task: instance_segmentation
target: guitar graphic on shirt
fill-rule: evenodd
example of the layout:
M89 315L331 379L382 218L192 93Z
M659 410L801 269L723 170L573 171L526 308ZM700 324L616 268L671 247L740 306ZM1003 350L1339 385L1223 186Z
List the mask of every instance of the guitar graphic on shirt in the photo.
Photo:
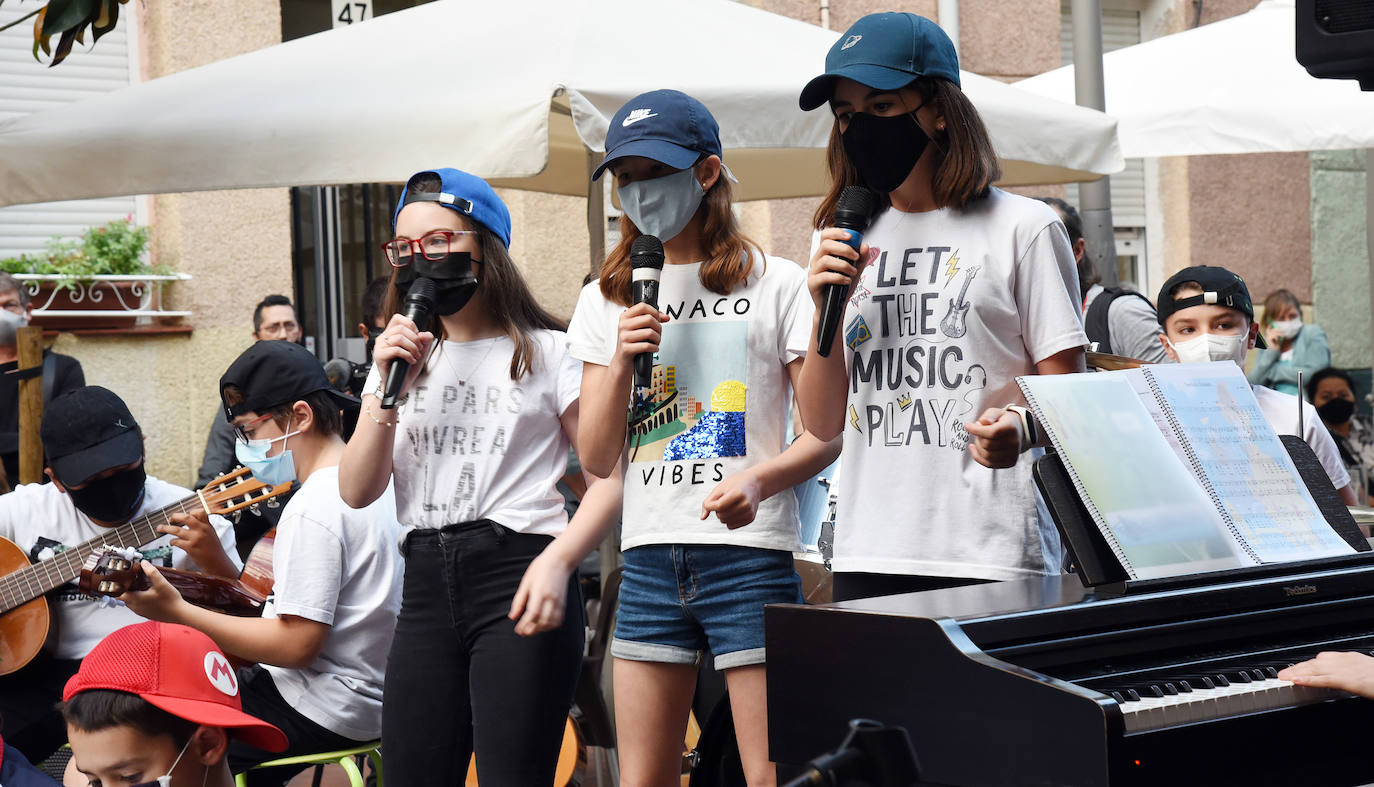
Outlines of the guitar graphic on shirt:
M949 310L940 323L941 330L948 338L960 338L966 334L966 317L971 304L963 299L971 282L981 266L972 266L967 269L965 280L957 298L949 300Z

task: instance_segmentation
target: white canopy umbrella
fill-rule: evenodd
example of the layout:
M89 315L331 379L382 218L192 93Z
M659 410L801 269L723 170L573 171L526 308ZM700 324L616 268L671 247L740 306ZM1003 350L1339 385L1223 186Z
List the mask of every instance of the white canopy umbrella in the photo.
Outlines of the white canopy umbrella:
M727 162L740 179L740 199L810 196L825 189L824 149L831 122L827 112L800 112L796 97L806 81L821 71L825 52L839 34L727 0L501 0L442 0L352 26L303 38L0 124L0 205L115 195L258 187L400 181L417 170L440 165L457 166L506 186L570 195L588 195L588 172L599 159L609 118L624 101L643 91L665 87L681 89L704 101L720 121ZM1111 117L1065 103L1049 102L993 80L965 73L964 87L985 118L1004 163L1008 185L1090 179L1122 168Z
M1354 80L1324 80L1311 77L1295 58L1295 13L1293 0L1265 0L1248 13L1108 53L1103 58L1107 112L1118 119L1121 150L1127 158L1191 155L1364 148L1374 146L1374 93L1362 93ZM1074 100L1073 66L1066 66L1015 83L1018 88L1060 101Z

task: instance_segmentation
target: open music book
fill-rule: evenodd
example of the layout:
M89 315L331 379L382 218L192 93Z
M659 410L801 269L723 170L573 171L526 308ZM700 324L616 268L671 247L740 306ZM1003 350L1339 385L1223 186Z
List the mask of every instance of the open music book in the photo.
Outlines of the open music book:
M1032 411L1056 448L1089 514L1131 578L1146 579L1351 553L1355 550L1336 533L1323 517L1262 410L1239 366L1228 361L1203 364L1159 364L1130 370L1017 378Z

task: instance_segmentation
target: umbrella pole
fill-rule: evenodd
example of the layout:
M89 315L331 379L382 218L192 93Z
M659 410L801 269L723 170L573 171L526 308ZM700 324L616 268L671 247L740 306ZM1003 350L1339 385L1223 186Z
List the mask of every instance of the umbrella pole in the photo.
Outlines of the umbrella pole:
M1368 264L1370 269L1369 288L1371 309L1370 313L1371 325L1371 350L1374 351L1374 148L1365 149L1366 199L1366 231ZM1361 499L1360 504L1364 506L1368 502Z
M1071 17L1073 28L1073 57L1076 101L1078 105L1105 112L1105 89L1102 57L1103 53L1101 11L1099 0L1071 0ZM1080 184L1078 209L1083 222L1084 237L1089 255L1094 262L1105 286L1115 286L1119 280L1114 235L1109 177L1103 176L1097 180Z

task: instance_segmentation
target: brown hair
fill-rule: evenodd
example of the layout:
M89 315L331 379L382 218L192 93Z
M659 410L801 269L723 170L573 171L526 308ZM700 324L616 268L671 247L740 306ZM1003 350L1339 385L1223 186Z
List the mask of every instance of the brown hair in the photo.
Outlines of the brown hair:
M924 101L931 102L945 120L946 131L931 139L940 157L932 182L932 192L937 206L963 209L971 202L986 196L994 182L1001 177L1001 167L983 121L972 103L957 85L945 79L922 77L906 86L917 91ZM848 186L861 185L858 173L844 152L838 121L832 125L827 151L827 165L831 178L830 188L813 216L813 225L817 230L829 226L841 192ZM890 205L888 194L877 194L879 212Z
M732 210L732 187L723 167L714 184L708 189L697 214L705 213L701 231L707 257L699 272L700 281L709 291L726 296L736 287L745 282L751 270L750 249L757 251L760 258L764 256L761 248L742 232ZM600 290L605 298L625 306L631 305L632 294L630 250L633 243L642 233L626 215L622 214L620 221L621 241L609 252L601 269Z
M532 369L539 348L529 334L538 329L566 330L566 324L555 317L538 304L511 257L505 244L485 226L455 212L465 227L476 232L482 254L478 291L490 317L505 333L515 346L510 366L510 379L517 381ZM436 192L443 189L439 176L431 172L423 172L412 177L405 187L408 192ZM403 297L395 285L398 269L393 267L384 307L386 315L400 313ZM445 336L439 316L433 315L428 326L419 326L420 330L430 330L441 341ZM430 352L437 351L440 345L437 340Z
M1268 295L1264 302L1264 313L1261 323L1267 327L1273 324L1273 315L1283 304L1290 304L1301 314L1301 304L1297 296L1287 289L1280 288Z

